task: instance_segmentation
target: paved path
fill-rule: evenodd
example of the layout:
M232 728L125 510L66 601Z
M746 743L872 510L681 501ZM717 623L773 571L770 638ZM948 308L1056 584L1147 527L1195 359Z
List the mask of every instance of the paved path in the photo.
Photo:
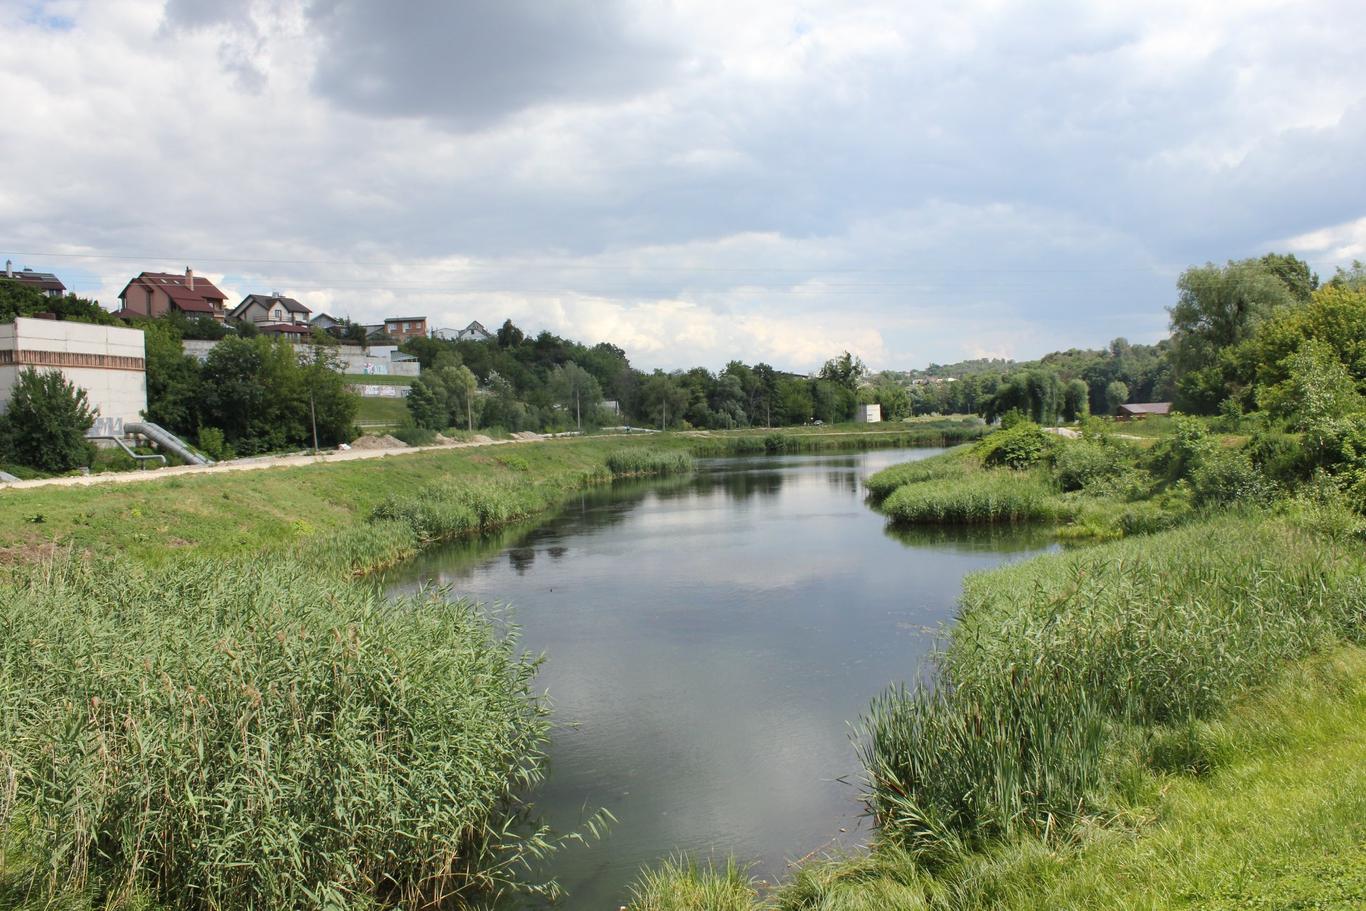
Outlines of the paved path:
M0 483L0 491L51 486L82 486L146 482L160 480L176 476L226 473L380 458L432 451L474 447L539 442L544 440L494 440L487 442L462 442L439 445L382 449L353 449L346 451L330 451L319 453L261 457L235 460L207 466L188 465L138 471L116 472Z

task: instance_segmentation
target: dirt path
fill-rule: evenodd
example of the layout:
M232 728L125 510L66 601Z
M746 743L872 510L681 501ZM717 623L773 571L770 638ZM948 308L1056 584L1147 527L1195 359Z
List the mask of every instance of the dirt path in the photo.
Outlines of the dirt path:
M241 459L208 466L178 466L162 469L122 472L111 472L91 475L15 481L0 484L0 491L51 486L82 486L146 482L186 475L217 474L399 456L417 453L452 449L537 442L544 440L493 440L486 442L462 442L439 445L382 449L352 449L348 451L329 451L318 454L302 454Z

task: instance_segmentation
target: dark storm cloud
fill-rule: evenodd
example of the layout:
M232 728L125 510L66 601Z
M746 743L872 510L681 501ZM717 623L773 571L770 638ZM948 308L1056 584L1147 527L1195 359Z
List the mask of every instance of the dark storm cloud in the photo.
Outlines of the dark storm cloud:
M307 12L323 41L314 83L317 92L352 110L372 115L429 117L459 129L480 128L530 107L559 102L620 100L663 83L679 62L678 51L644 32L628 0L470 0L454 4L445 0L410 0L392 5L362 0L316 0Z

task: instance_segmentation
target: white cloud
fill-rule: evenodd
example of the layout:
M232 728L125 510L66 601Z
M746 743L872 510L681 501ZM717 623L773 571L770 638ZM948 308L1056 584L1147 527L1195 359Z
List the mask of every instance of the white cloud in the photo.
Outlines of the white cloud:
M623 345L642 366L720 365L733 356L807 370L847 346L878 366L910 366L997 350L1025 358L1059 347L1158 337L1176 273L1186 264L1262 253L1280 238L1324 271L1363 252L1366 190L1355 177L1366 149L1365 14L1350 2L1156 3L1137 8L991 0L961 4L866 2L622 4L576 18L574 3L508 5L491 21L470 19L450 5L383 15L345 0L305 7L301 0L0 2L7 52L0 60L0 93L17 113L1 122L0 246L32 266L73 273L106 302L140 269L194 267L235 293L278 289L368 321L392 308L427 311L441 322L503 320ZM373 47L409 47L418 34L424 47L488 37L476 71L411 55L374 55Z

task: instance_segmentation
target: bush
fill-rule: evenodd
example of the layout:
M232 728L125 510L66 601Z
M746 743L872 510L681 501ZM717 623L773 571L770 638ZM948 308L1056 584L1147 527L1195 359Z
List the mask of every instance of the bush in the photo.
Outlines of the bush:
M93 424L95 415L89 406L86 392L68 381L56 370L38 371L30 366L20 373L7 410L0 418L0 452L7 458L26 466L46 472L63 472L89 464L93 457L93 444L84 436Z
M1006 467L1018 470L1027 469L1049 455L1056 443L1056 438L1044 433L1040 426L1030 421L1020 421L1010 428L995 432L978 443L977 451L985 465Z
M198 434L198 448L213 461L223 461L235 458L235 454L226 443L222 430L212 427L200 427Z
M523 808L522 795L544 777L545 708L531 687L536 665L476 607L435 590L391 603L372 588L316 579L283 562L266 566L203 561L151 572L126 564L74 560L40 568L0 590L0 695L0 780L13 783L14 803L0 802L0 837L32 859L26 888L55 904L68 894L148 894L168 908L368 908L393 902L407 908L511 885L512 870L549 848L544 829L514 823Z
M1057 447L1054 457L1054 476L1063 491L1072 491L1093 486L1097 483L1121 474L1133 461L1129 453L1115 445L1082 440L1063 443Z
M1215 450L1205 457L1193 471L1191 481L1197 506L1245 504L1249 505L1265 505L1273 496L1274 488L1253 464L1245 451Z

